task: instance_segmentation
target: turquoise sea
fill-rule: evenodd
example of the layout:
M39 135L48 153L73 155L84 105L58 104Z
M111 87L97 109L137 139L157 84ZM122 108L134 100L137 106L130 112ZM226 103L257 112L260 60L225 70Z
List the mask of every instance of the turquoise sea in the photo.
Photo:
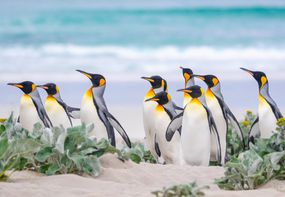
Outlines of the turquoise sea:
M187 0L168 1L163 0L151 1L120 0L102 1L72 0L74 1L60 0L39 1L33 0L20 1L12 0L0 0L0 78L2 91L12 93L17 91L2 84L13 81L32 80L38 83L53 81L61 84L69 90L65 92L67 98L78 106L81 95L71 100L77 86L80 95L87 86L77 82L87 82L85 78L74 70L79 68L83 70L104 74L113 90L108 90L109 97L119 94L126 95L130 89L136 96L123 99L119 99L119 103L139 103L148 86L139 80L139 76L159 74L174 84L174 89L183 83L179 66L189 66L197 73L212 73L217 75L224 83L237 85L239 93L228 85L224 85L230 101L235 104L233 95L238 95L246 83L244 81L251 83L252 89L245 91L255 92L255 82L247 75L238 68L242 66L265 71L271 81L275 84L274 93L278 96L281 103L285 106L285 102L280 98L285 94L278 95L278 91L285 79L285 2L276 0L269 1L261 0L236 1L216 0L199 1ZM18 102L18 98L11 100L7 98L0 101L5 103ZM68 84L77 84L73 89ZM115 104L118 102L109 100ZM255 102L254 97L251 104Z

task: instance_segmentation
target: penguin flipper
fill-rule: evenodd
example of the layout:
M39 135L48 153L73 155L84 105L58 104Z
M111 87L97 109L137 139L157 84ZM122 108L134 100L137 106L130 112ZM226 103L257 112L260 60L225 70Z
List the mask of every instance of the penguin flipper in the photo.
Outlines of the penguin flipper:
M266 100L270 106L277 120L283 117L283 116L278 107L277 106L277 105L272 98L268 95L268 96L265 97Z
M70 114L68 112L68 108L67 110L68 106L60 99L59 101L57 98L57 101L63 108L69 120L71 127L73 126L70 116Z
M105 110L104 112L111 125L115 128L122 137L129 148L131 148L131 142L126 132L123 128L119 122L112 114Z
M245 143L243 134L240 126L236 118L232 112L224 101L218 97L216 97L218 100L221 107L223 111L223 113L227 121L227 125L229 121L230 122L231 122L234 127L234 130L239 137L242 143L244 148L245 148Z
M179 111L183 111L184 109L183 108L178 106L174 101L172 101L174 109Z
M80 108L77 108L71 107L67 105L67 111L70 117L72 117L74 119L80 119Z
M183 113L185 112L182 112L178 114L178 115L174 117L168 126L168 127L166 131L166 139L167 141L171 141L172 138L175 132L178 130L181 135L181 129L183 117ZM180 128L180 132L179 130Z
M41 104L36 101L38 100L32 99L33 102L38 113L39 117L42 121L45 127L49 128L52 127L52 124L44 108ZM43 107L40 107L41 106Z
M257 138L261 137L260 136L260 131L258 123L259 122L259 118L257 115L257 117L253 123L250 129L249 133L249 137L248 146L250 142L254 143L254 139Z
M160 156L161 158L161 153L158 142L157 143L157 138L155 133L154 141L155 145L155 151L159 158Z
M216 138L217 148L217 162L218 160L219 164L222 164L223 163L221 158L221 148L220 139L216 125L211 112L205 105L204 107L207 113L208 119L209 124L210 132L214 134Z

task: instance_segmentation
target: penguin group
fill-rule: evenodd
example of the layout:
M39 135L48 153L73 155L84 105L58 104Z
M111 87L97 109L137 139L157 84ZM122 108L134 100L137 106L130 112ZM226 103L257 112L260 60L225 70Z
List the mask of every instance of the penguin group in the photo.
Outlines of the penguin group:
M116 146L116 142L114 130L117 130L129 148L131 147L131 143L127 134L117 119L109 112L104 99L104 92L106 84L106 80L102 75L89 73L80 70L76 70L89 78L92 84L83 97L80 109L68 106L62 99L60 95L59 88L55 83L49 83L42 85L37 85L30 81L26 81L19 83L8 83L8 85L14 86L22 90L23 94L20 103L19 117L18 120L24 129L30 132L33 131L35 123L39 123L44 127L48 128L61 126L65 128L73 127L72 119L80 119L83 124L93 124L95 129L88 135L91 139L95 138L99 140L102 138L106 138L110 141L111 145ZM48 93L44 105L37 88L42 88Z
M143 122L145 134L145 143L147 148L158 162L164 164L189 165L208 166L211 160L223 165L228 161L227 152L228 142L227 135L229 128L233 129L239 138L240 143L243 148L247 147L241 128L235 116L226 103L222 94L220 81L216 76L208 74L206 75L194 74L190 68L180 67L184 80L184 85L182 89L176 90L183 93L183 98L182 107L179 107L174 101L168 92L168 86L167 81L160 76L156 75L148 77L140 77L150 83L150 88L144 97L143 108ZM108 139L112 146L116 146L116 139L115 130L119 133L128 147L131 147L131 142L129 137L119 121L109 112L104 98L104 94L106 86L106 80L104 76L99 74L90 73L80 70L76 70L89 79L91 83L90 87L83 96L81 107L79 108L72 107L66 104L61 97L59 87L53 83L48 83L41 85L37 85L30 81L26 81L18 83L8 83L8 85L14 86L22 90L23 94L20 103L20 108L18 121L26 131L33 131L35 123L39 123L44 127L49 128L61 126L65 128L73 127L73 119L80 119L83 124L89 125L93 124L93 129L89 134L90 139L95 139L99 140L103 138ZM248 141L254 143L255 138L269 138L275 130L277 120L283 117L276 104L269 94L269 83L265 73L241 68L252 76L258 82L258 115L251 127ZM43 89L47 94L44 104L42 101L37 88ZM195 84L195 80L201 80L207 85L207 91Z
M215 76L210 74L206 75L194 74L190 68L179 67L182 69L182 73L184 80L184 87L176 91L183 92L183 108L178 107L172 99L167 90L167 84L166 80L159 76L141 77L150 82L151 87L145 96L143 104L143 121L144 125L146 146L157 160L158 162L170 164L208 166L212 160L223 166L228 160L227 151L228 143L227 134L230 127L236 133L239 138L241 146L245 149L247 146L240 126L235 116L226 103L222 94L220 80ZM274 100L270 97L268 80L264 72L256 71L252 71L244 68L240 68L249 73L258 82L259 92L258 101L259 99L258 111L258 115L251 127L249 135L249 142L254 143L254 138L269 138L275 130L277 120L283 117ZM201 87L195 84L195 79L199 79L205 83L207 87L206 91Z

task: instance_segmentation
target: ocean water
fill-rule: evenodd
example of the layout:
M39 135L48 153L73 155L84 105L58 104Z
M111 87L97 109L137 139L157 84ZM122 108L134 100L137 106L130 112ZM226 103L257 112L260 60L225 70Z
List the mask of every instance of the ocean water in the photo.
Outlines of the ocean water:
M284 93L278 91L285 82L285 2L276 0L268 1L263 0L247 1L206 0L201 2L189 0L166 1L162 0L152 1L148 0L144 1L124 0L98 1L76 0L72 1L60 0L39 1L33 0L22 1L10 0L0 0L0 79L2 92L7 92L12 95L14 91L4 83L9 82L31 80L37 83L54 82L62 84L66 97L77 106L81 97L73 97L77 86L78 93L83 94L87 81L81 74L77 73L74 69L80 69L105 75L107 79L109 91L107 98L117 95L121 96L120 91L126 95L131 91L133 96L115 100L111 98L109 103L118 104L140 103L147 85L139 80L140 76L159 74L166 78L176 89L182 82L180 66L191 67L195 73L202 74L212 73L217 75L225 84L225 94L229 94L229 101L239 107L241 101L237 101L232 95L236 95L235 87L240 91L249 83L254 83L247 74L238 69L242 66L257 70L265 71L274 86L273 90L275 94L279 96L279 102L285 106L285 101L281 99ZM17 103L19 98L12 101L10 97L1 99L2 103Z

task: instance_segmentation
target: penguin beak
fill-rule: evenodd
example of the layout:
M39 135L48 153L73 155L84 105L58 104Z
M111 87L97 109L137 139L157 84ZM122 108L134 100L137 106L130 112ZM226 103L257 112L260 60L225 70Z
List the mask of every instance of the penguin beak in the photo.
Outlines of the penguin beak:
M201 75L193 75L193 77L196 77L204 81L205 81L205 77Z
M90 73L88 73L84 71L80 70L75 70L81 73L90 79L92 79L92 74Z
M179 68L183 70L184 69L181 65Z
M152 78L148 77L141 77L141 78L150 82L153 83L154 81Z
M254 71L249 70L245 68L243 68L241 67L240 69L245 71L249 73L250 75L254 76Z
M192 91L193 90L185 89L179 89L176 91L181 92L191 93Z
M24 86L18 83L8 83L7 85L13 86L17 87L21 89L25 87Z
M35 86L46 90L50 89L46 86L44 85L43 85L39 85Z
M145 102L152 101L159 101L159 99L155 96L146 100L145 101Z

